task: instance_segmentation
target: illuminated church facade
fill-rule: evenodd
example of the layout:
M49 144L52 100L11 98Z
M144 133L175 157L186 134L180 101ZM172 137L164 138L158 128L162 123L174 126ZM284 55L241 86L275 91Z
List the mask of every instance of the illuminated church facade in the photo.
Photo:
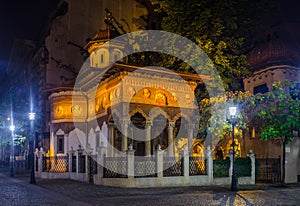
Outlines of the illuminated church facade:
M136 156L149 156L155 154L157 147L167 151L166 156L179 156L179 152L185 143L191 150L195 145L194 138L197 134L196 128L198 108L195 102L194 90L198 84L210 77L183 73L171 73L163 69L152 67L140 67L124 64L125 59L107 67L108 62L119 58L122 53L121 46L103 47L105 40L110 39L111 30L100 30L85 47L90 54L87 68L81 68L85 71L77 77L77 81L73 91L63 91L51 94L49 98L50 104L50 156L65 155L82 147L96 154L98 147L102 144L109 148L107 155L113 157L125 154L130 144L136 150Z

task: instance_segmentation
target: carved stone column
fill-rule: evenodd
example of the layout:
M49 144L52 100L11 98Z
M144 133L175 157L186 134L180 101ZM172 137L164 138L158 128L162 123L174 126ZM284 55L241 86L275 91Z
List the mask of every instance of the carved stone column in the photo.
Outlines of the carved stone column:
M150 156L151 154L151 133L152 121L147 121L146 124L146 131L145 146L145 154L146 156Z
M121 122L122 132L123 136L122 134L122 152L126 152L128 148L128 126L130 122L130 120L128 119L123 119Z
M173 122L169 122L168 125L168 147L167 152L168 156L174 156L174 147L173 140L174 136L173 138L175 123Z
M114 134L115 136L114 131L115 127L114 123L108 123L109 131L108 129L109 143L111 145L108 145L108 155L111 157L115 156L114 155Z

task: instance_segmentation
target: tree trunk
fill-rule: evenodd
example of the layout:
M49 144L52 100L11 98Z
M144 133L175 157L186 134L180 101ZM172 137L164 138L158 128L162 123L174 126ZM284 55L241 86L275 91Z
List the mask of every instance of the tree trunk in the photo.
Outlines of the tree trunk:
M284 184L285 182L285 167L286 151L286 139L284 136L282 139L282 170L281 183Z

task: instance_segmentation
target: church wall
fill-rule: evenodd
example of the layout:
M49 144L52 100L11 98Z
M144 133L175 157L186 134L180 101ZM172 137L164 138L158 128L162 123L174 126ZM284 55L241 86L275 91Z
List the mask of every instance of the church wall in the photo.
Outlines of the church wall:
M256 72L249 78L244 79L244 87L246 91L250 91L253 95L254 91L254 87L266 84L269 90L270 91L274 82L281 81L285 79L292 81L298 81L299 83L300 79L299 68L289 66L285 65L281 65L279 66L274 66L263 69Z
M79 145L81 145L82 150L86 144L86 137L85 133L77 128L75 129L69 133L68 137L69 139L69 147L65 149L68 151L70 151L73 147L73 151L74 150L76 151L78 148L79 150Z

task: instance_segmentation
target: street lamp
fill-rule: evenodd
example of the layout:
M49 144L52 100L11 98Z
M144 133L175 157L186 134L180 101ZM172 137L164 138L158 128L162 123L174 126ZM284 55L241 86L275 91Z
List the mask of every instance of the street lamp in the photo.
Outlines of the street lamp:
M31 162L30 167L31 165L30 180L30 184L36 184L35 176L34 165L34 145L33 128L33 122L35 119L35 113L31 112L29 113L30 127L30 149L29 147L30 152L30 156Z
M238 190L237 185L237 180L235 170L235 149L234 132L234 127L236 122L235 116L237 112L237 107L233 106L232 105L229 109L229 113L231 118L230 119L232 126L232 147L233 159L232 174L231 189L232 191L236 191Z
M14 153L14 134L15 126L12 124L11 124L9 129L10 129L12 137L12 147L11 152L12 150L10 165L10 176L13 177L14 177L14 158L15 160Z

